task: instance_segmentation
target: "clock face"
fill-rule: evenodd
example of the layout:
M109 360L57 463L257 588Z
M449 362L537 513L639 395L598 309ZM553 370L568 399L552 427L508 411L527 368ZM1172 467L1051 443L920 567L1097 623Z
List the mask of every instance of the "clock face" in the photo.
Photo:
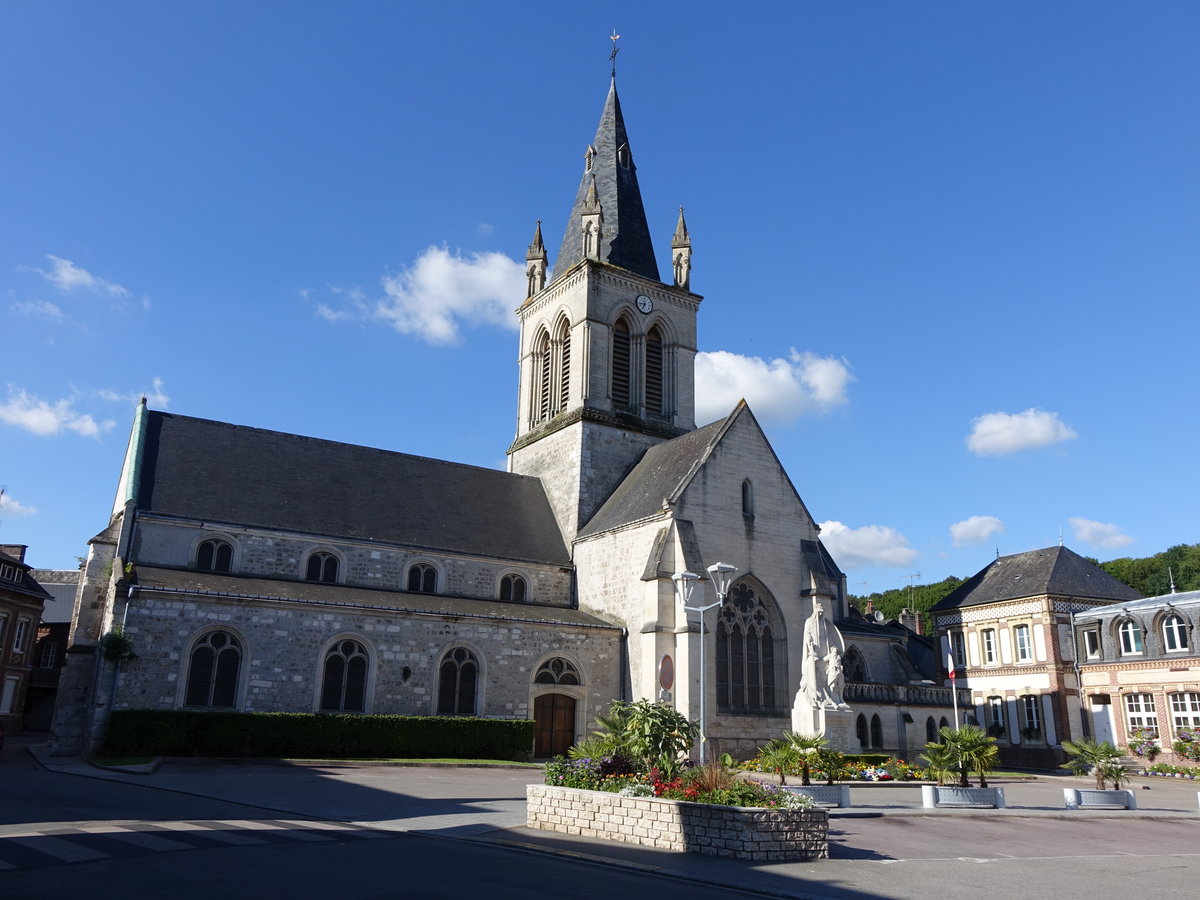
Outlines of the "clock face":
M652 312L653 304L650 298L644 295L639 295L636 299L636 304L639 310L644 313Z

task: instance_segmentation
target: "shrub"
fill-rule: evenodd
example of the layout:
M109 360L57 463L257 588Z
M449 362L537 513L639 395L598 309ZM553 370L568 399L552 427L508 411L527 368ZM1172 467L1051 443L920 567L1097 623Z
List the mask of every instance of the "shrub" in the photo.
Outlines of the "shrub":
M1200 761L1200 729L1179 729L1176 735L1176 739L1173 743L1172 748L1174 752L1183 758L1194 761Z
M183 756L322 758L436 758L441 757L521 760L530 758L533 740L533 721L456 717L438 717L181 711L177 710L117 710L110 716L104 750L106 756L154 755Z

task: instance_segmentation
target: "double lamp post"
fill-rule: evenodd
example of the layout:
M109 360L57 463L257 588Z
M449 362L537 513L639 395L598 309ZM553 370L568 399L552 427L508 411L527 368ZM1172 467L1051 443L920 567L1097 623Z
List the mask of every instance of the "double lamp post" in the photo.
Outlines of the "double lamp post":
M720 607L725 601L737 567L720 562L706 568L718 599L714 602L704 606L689 606L695 585L701 576L689 571L679 571L672 576L677 597L685 611L700 613L700 749L699 760L701 765L706 764L706 680L704 615L708 610Z

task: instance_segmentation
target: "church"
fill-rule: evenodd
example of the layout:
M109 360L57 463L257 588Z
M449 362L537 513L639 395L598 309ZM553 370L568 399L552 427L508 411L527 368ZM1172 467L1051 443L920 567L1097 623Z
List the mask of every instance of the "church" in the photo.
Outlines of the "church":
M696 428L694 364L702 297L692 291L692 240L681 208L670 246L668 278L660 277L614 77L594 137L583 153L583 171L552 270L539 223L526 257L526 297L513 297L519 324L518 424L505 472L196 418L138 407L108 524L89 544L55 720L53 752L74 755L94 748L111 709L219 709L533 718L536 756L554 756L588 733L614 699L662 699L704 724L709 758L725 751L744 758L787 729L824 734L843 751L871 748L911 757L951 712L951 689L940 685L935 644L912 627L861 617L847 602L845 577L821 541L818 526L744 400L722 420ZM119 626L137 657L113 662L96 652L102 637ZM687 611L680 600L680 584L691 585Z

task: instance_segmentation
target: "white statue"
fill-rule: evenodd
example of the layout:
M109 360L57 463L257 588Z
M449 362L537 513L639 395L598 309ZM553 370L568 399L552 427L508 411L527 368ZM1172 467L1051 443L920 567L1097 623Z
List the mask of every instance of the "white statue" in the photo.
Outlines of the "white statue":
M845 708L843 659L844 643L838 629L826 620L823 607L816 603L812 614L806 622L803 635L802 674L797 702L812 708Z

